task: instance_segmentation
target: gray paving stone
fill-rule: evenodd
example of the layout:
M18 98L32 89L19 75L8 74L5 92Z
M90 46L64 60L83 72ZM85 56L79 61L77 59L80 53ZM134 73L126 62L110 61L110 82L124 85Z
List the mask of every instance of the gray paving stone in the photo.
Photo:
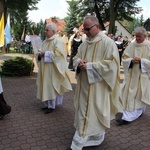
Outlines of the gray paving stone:
M73 100L76 83L74 79L74 72L71 72L73 91L64 95L64 100L62 106L56 107L56 110L51 114L44 114L40 108L44 106L36 98L36 71L34 75L30 77L14 78L2 78L2 81L4 90L4 94L6 101L10 104L12 108L12 112L4 117L4 119L0 121L0 150L65 150L70 146L75 130L73 126L74 117L74 113ZM106 134L104 142L100 146L83 148L83 150L150 150L150 107L148 106L145 112L142 117L131 123L127 125L119 126L114 119L111 122L111 128L106 130ZM32 58L32 56L28 55L27 58ZM123 75L120 76L123 78Z

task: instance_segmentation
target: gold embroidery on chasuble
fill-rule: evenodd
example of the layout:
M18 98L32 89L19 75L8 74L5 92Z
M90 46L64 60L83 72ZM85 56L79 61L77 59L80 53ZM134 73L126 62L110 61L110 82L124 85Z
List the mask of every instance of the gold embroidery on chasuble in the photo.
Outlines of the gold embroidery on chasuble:
M42 100L43 98L43 89L44 79L45 67L45 63L43 63L43 67L41 75L41 83L42 87L41 90ZM55 40L53 39L51 40L50 40L48 44L47 45L47 49L44 50L44 52L49 48L52 41L52 40Z
M83 138L86 134L86 130L88 115L90 100L90 96L92 92L92 89L93 85L89 85L88 94L87 100L87 104L85 114L83 127L82 134ZM94 48L93 55L92 53L92 58L91 62L95 61L94 60L95 53L96 49L96 47L99 41L100 43L101 40L101 39L95 43ZM84 57L84 60L86 60L86 57L88 49L88 45L92 45L94 43L88 43ZM81 80L82 80L82 75L80 79ZM81 82L80 83L80 89L81 87Z

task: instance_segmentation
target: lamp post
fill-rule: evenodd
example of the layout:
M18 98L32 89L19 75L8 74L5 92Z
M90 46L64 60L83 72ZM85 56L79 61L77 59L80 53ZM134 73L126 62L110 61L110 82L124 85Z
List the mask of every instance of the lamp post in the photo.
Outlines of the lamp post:
M101 29L101 30L105 30L105 29L102 19L100 15L99 8L98 8L96 0L91 0L89 1L90 3L91 8L93 8L99 21L99 22Z

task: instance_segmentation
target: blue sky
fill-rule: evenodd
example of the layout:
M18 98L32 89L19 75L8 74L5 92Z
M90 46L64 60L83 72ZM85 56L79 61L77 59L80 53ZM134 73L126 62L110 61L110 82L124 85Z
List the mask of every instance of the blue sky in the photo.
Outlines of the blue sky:
M38 8L38 10L30 11L29 12L29 19L33 21L34 22L39 22L41 18L44 22L44 20L54 16L56 16L60 18L63 18L67 16L67 12L68 4L67 5L66 0L42 0L36 5ZM137 3L139 7L142 7L143 9L143 10L141 14L140 15L137 15L137 17L141 16L143 13L144 19L150 18L150 4L149 0L139 0L141 1Z

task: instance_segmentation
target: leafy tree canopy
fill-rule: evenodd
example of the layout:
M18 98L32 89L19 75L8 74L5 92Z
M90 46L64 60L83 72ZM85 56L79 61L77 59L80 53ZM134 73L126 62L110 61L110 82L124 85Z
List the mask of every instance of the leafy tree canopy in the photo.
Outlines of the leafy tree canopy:
M110 28L109 32L111 33L115 32L112 30L116 28L114 26L115 20L120 20L118 21L124 20L124 19L129 21L133 21L133 19L132 15L139 14L142 10L142 8L141 7L137 7L136 3L141 0L93 0L94 4L94 7L91 7L90 4L91 0L78 0L79 2L78 6L80 6L78 10L78 14L79 18L82 18L89 13L95 12L97 17L98 17L99 21L101 25L102 27L103 25L102 22L105 23L103 22L109 21L110 21ZM97 13L97 8L98 6L99 13ZM100 20L102 20L103 21L101 22ZM95 6L96 4L96 8Z
M67 32L69 36L72 32L73 28L77 27L78 28L80 24L79 25L78 18L78 10L77 12L78 8L77 6L78 2L79 1L74 0L68 1L67 2L69 6L67 15L69 16L65 18L66 25L65 30L65 32Z
M5 24L6 22L7 14L10 13L11 29L13 31L11 31L15 37L19 40L21 36L22 32L24 28L25 28L27 31L31 24L31 20L30 22L27 16L28 16L28 10L34 10L38 9L35 5L41 0L22 0L24 1L20 0L0 0L0 6L1 4L0 11L0 12L4 12L5 18Z

